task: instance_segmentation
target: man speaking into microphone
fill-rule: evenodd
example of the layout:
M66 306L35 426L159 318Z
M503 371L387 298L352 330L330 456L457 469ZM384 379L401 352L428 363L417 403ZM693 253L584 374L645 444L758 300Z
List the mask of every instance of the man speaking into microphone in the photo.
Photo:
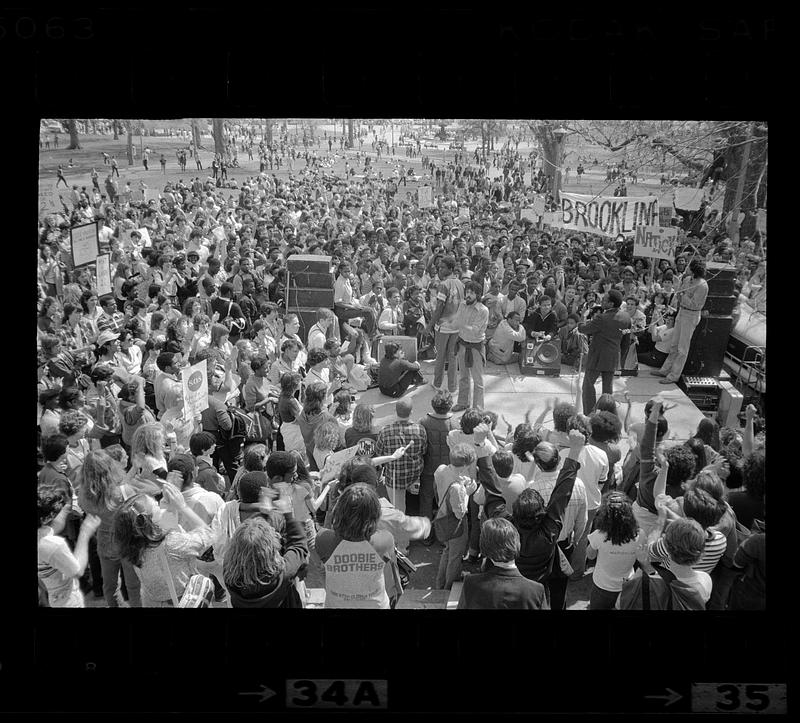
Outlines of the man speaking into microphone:
M628 313L620 309L623 299L622 292L611 288L602 299L602 312L595 315L591 320L578 325L578 332L591 336L591 340L585 363L585 374L582 388L583 414L590 414L594 409L596 402L595 384L598 376L602 376L602 393L612 394L614 371L619 368L621 339L623 334L630 333L632 321Z

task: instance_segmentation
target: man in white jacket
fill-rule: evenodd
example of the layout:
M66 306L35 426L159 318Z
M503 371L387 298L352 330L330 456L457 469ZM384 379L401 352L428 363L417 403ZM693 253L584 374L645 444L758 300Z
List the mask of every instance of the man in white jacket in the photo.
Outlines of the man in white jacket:
M488 360L498 364L507 364L511 362L514 355L514 343L525 341L525 330L520 323L520 313L511 310L506 317L498 325L493 336L488 343Z

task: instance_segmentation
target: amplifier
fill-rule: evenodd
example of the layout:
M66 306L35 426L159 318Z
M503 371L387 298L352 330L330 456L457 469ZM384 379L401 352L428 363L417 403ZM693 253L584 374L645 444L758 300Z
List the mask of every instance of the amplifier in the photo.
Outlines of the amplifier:
M703 411L715 412L719 408L720 392L720 387L716 379L710 377L686 376L681 377L678 387L683 389L687 396L697 408Z
M725 353L732 328L732 316L709 315L701 318L693 334L687 359L683 369L684 375L693 376L718 377L722 371Z
M709 288L709 295L722 296L727 296L734 293L734 289L736 274L736 270L734 266L717 262L708 262L706 265L706 274L705 278Z
M736 294L728 295L708 294L703 310L715 315L725 316L732 314L734 308L736 304L737 298Z
M718 414L718 422L720 426L727 426L739 429L739 421L738 416L741 411L743 403L743 394L729 382L720 382L720 398Z
M520 372L524 375L536 376L540 375L553 376L560 376L561 360L561 352L559 346L552 342L540 342L528 340L522 342L521 353L519 359Z
M327 271L323 273L310 271L308 272L303 271L299 272L289 272L288 285L293 287L323 289L332 289L334 285L334 278L332 274Z
M331 257L319 255L298 255L296 254L289 257L286 262L287 270L291 273L300 273L305 272L322 273L331 274Z
M311 288L299 288L291 286L286 290L287 296L287 307L290 311L293 307L320 308L327 308L333 310L334 306L334 292L332 288L327 289Z

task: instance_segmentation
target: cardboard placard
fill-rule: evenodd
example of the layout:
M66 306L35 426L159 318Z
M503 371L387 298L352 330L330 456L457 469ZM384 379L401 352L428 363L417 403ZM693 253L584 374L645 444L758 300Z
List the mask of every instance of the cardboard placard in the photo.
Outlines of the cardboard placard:
M674 260L675 256L675 247L678 240L677 228L673 227L652 226L638 227L635 238L634 257L639 257Z
M97 293L99 297L113 293L113 285L111 275L111 271L110 254L102 254L96 257L96 275Z
M418 188L418 204L420 208L429 208L433 206L433 189L429 186L422 186Z
M143 247L152 247L152 240L149 233L149 229L144 227L137 229L141 236Z
M181 379L183 390L184 409L183 413L185 418L192 419L209 407L208 394L207 371L207 364L204 360L192 366L181 370Z
M94 263L99 254L99 239L98 224L92 223L74 227L70 229L71 247L74 268L76 268Z
M542 214L538 214L533 208L523 208L520 212L520 220L528 220L534 224L538 223L539 217Z

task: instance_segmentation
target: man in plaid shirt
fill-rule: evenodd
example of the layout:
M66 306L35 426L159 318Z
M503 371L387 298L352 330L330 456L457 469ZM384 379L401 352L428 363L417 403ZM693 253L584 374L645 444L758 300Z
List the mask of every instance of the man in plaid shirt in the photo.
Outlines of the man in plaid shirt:
M395 409L397 417L397 421L384 427L377 436L375 456L391 455L399 446L407 446L405 454L400 458L385 465L385 477L390 500L396 508L405 513L406 507L406 494L409 487L418 490L423 463L423 455L427 447L427 432L421 425L410 420L412 409L412 400L402 399L396 403Z
M125 318L123 314L117 311L117 306L113 296L109 295L102 298L98 301L103 312L98 318L96 324L99 332L105 331L109 331L115 334L119 334L125 323Z

